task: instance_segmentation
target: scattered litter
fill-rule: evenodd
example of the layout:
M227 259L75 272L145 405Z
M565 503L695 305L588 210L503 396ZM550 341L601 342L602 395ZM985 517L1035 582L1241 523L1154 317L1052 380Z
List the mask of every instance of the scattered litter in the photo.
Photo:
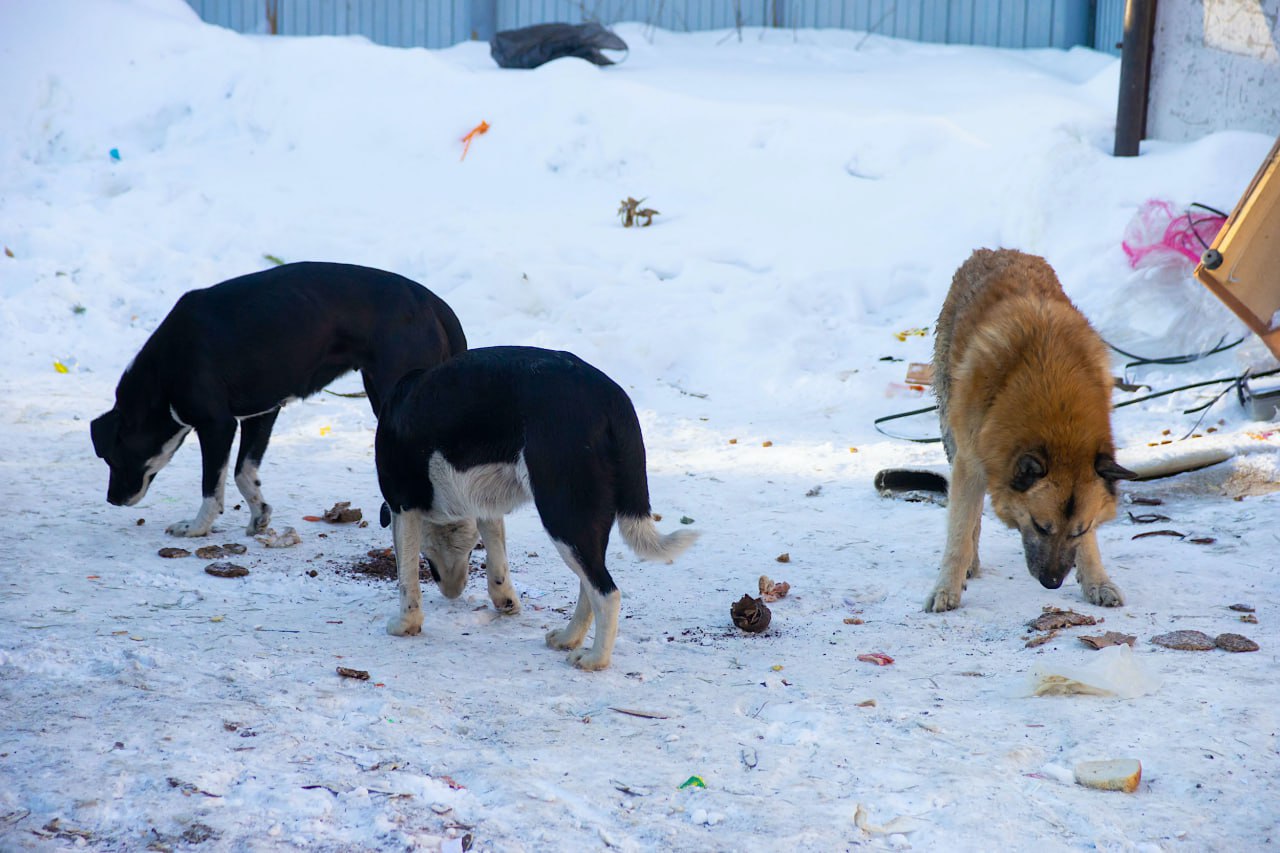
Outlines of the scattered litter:
M1116 759L1112 760L1086 761L1078 763L1074 769L1075 782L1083 786L1100 790L1111 790L1132 793L1137 789L1141 779L1141 763L1136 759Z
M205 559L215 559L226 556L235 555L242 555L247 553L248 547L240 543L225 543L221 545L205 546L197 549L196 556Z
M174 777L168 777L167 781L170 787L179 789L185 796L190 796L196 794L211 798L221 798L222 795L214 793L204 790L193 784L182 781Z
M648 208L642 208L638 207L646 200L642 198L638 200L632 197L628 197L621 202L617 212L621 219L623 227L647 227L651 225L653 216L660 215L659 211Z
M731 606L731 619L735 626L749 633L760 633L767 629L771 620L771 610L758 598L752 598L749 594L745 594Z
M928 333L928 327L919 327L904 330L894 333L894 337L901 342L905 342L908 337L925 337Z
M53 365L56 372L61 374L65 374L69 373L69 368L61 360L54 360Z
M1059 632L1057 628L1043 634L1033 637L1025 642L1024 647L1029 648L1037 647L1048 642L1057 636Z
M947 504L948 476L944 469L921 468L917 469L904 468L883 469L874 476L874 486L881 497L901 499L910 502L929 502L944 506Z
M1131 647L1123 644L1102 648L1083 665L1057 660L1043 661L1032 670L1030 696L1091 695L1131 699L1154 692L1160 685L1160 679L1143 666Z
M1177 214L1171 202L1151 198L1143 203L1125 229L1122 246L1132 268L1167 265L1171 262L1197 264L1206 246L1210 245L1225 222L1225 217L1210 213L1198 213L1193 216L1190 212Z
M815 497L820 495L822 490L822 485L818 485L813 487L806 491L805 496L808 497Z
M204 570L208 574L216 577L229 578L234 578L247 576L250 572L245 567L227 562L214 562L206 565Z
M877 703L875 699L869 699L856 703L856 707L864 707L873 708L877 706Z
M1163 529L1161 530L1149 531L1137 534L1131 537L1132 540L1143 538L1159 536L1168 536L1182 539L1186 538L1186 534L1170 529Z
M1051 606L1045 606L1041 615L1026 624L1035 631L1046 631L1078 626L1096 624L1096 620L1093 616L1078 613L1072 610L1064 610Z
M857 617L845 617L842 622L847 625L860 625L865 624L865 620L861 618Z
M1096 636L1090 635L1085 635L1078 637L1081 642L1095 650L1124 644L1132 648L1136 640L1135 636L1113 631L1109 631L1101 635Z
M1169 516L1156 513L1151 513L1140 515L1134 515L1131 511L1127 514L1132 522L1140 524L1145 524L1172 520Z
M657 720L669 719L669 716L661 713L609 706L609 709L622 714L647 719L659 719Z
M775 582L766 575L761 575L758 581L758 586L761 599L767 603L772 603L788 595L790 588L790 584L786 582Z
M1228 609L1239 612L1248 613L1255 613L1255 607L1251 605L1243 603L1237 603L1228 606Z
M336 524L357 522L362 519L362 510L358 508L351 509L349 501L335 503L333 507L323 513L322 520ZM315 516L308 516L306 520L313 520Z
M784 552L776 557L775 561L779 563L789 563L791 559L789 552Z
M1256 615L1251 613L1245 613L1240 615L1239 620L1244 623L1253 624L1258 624L1258 619Z
M370 676L368 671L339 666L336 668L337 674L343 677L365 681L369 680Z
M59 818L53 818L39 830L31 830L33 834L42 837L54 836L75 842L77 847L84 844L93 838L92 831L62 825Z
M185 549L174 547L165 547L159 549L158 554L160 557L172 559L175 558L184 558L190 556L191 552Z
M455 780L451 776L443 775L436 778L440 781L446 783L451 790L465 790L465 786Z
M770 440L766 440L762 442L762 447L768 448L773 446L773 442Z
M1233 633L1224 633L1219 635L1215 638L1214 642L1217 647L1229 652L1249 652L1258 651L1260 647L1257 643L1250 639L1241 635Z
M278 534L274 529L270 528L263 534L255 536L256 540L268 548L279 548L290 547L301 543L302 539L293 527L287 527Z
M693 775L678 786L678 789L684 789L692 787L702 788L706 788L704 780L699 776Z
M460 139L463 144L463 150L459 161L465 160L471 143L475 138L488 132L490 125L484 119Z
M1129 502L1135 505L1144 506L1159 506L1164 504L1163 500L1159 498L1146 496L1135 496L1129 497Z
M610 780L616 790L632 796L648 796L653 792L649 789L637 786L633 786L614 780Z
M905 834L919 829L919 821L913 818L905 816L895 817L883 825L878 825L870 823L867 812L860 802L855 808L854 823L859 829L868 834L881 834L885 835L900 834Z
M905 377L905 381L910 385L933 385L934 366L930 363L921 363L911 362L908 367Z
M694 519L688 516L682 515L679 521L681 524L686 525L692 524L696 521Z
M886 654L881 652L869 653L857 655L857 660L874 664L878 666L884 666L892 664L895 662L893 658Z
M1215 649L1215 641L1205 633L1194 630L1180 630L1155 636L1150 640L1153 644L1172 649L1202 651Z

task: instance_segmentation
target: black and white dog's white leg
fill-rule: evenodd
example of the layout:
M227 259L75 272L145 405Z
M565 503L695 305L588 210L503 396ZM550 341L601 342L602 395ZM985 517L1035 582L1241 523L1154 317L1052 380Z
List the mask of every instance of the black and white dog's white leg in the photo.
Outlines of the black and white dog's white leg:
M240 424L241 437L235 470L235 481L250 510L250 520L245 533L252 535L262 533L267 529L271 516L271 509L262 496L259 474L259 467L266 450L274 423L279 413L279 408L266 413L242 420Z
M574 649L569 656L570 663L585 670L601 670L609 665L617 635L620 606L620 593L609 578L610 592L603 592L589 579L593 573L588 571L575 548L556 539L555 543L563 559L580 579L580 596L573 616L566 628L548 633L547 641L552 647ZM579 648L594 617L596 625L593 645L588 649ZM600 569L603 570L603 548L599 556ZM584 559L595 560L593 555Z
M489 595L496 609L500 612L513 615L519 613L521 609L520 601L511 581L505 543L505 527L503 518L489 519L479 518L476 523L485 548L486 575Z
M223 510L226 471L236 429L236 421L230 417L226 419L200 425L195 427L201 448L202 462L202 503L195 519L177 522L167 527L166 532L172 535L186 537L196 537L208 535L214 522Z
M423 514L416 509L392 514L392 527L398 573L399 613L388 622L387 633L398 636L415 635L420 633L423 620L421 605L421 589L419 575L424 521Z

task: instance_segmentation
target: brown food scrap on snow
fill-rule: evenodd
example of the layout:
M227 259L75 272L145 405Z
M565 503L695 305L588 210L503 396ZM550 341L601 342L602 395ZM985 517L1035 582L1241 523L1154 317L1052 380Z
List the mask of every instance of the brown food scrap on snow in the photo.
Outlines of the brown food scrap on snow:
M1033 637L1025 642L1024 648L1032 648L1042 645L1055 638L1059 633L1058 629L1052 629L1046 633Z
M1249 652L1258 651L1260 647L1256 642L1242 635L1231 633L1224 633L1217 636L1213 642L1217 647L1229 652Z
M191 552L185 549L172 547L159 548L158 555L164 558L182 558L190 556Z
M881 652L863 654L857 655L857 660L864 662L872 663L878 666L886 666L894 663L894 659L890 656Z
M1242 603L1237 603L1228 606L1228 609L1239 612L1250 613L1255 612L1255 608L1251 605Z
M1096 650L1109 646L1126 645L1133 646L1136 640L1135 636L1113 631L1109 631L1099 636L1088 635L1077 637L1081 642Z
M366 681L371 677L368 671L339 666L337 670L338 675L348 678Z
M749 633L758 633L764 631L769 626L771 619L771 612L761 599L745 594L731 606L731 618L735 626Z
M229 578L243 577L249 575L248 568L227 562L214 562L208 564L204 569L206 573L216 577Z
M789 563L791 559L789 552L784 552L776 557L775 561L779 563Z
M1046 631L1084 625L1094 625L1098 622L1093 616L1078 613L1072 610L1064 610L1051 606L1045 606L1040 616L1026 624L1035 631Z
M1181 630L1155 636L1150 640L1153 644L1172 649L1181 650L1192 650L1201 651L1215 648L1215 641L1203 632L1192 630Z
M349 500L342 502L338 502L323 514L322 519L333 524L359 522L362 518L362 510L358 508L351 509Z
M790 584L786 582L775 582L766 575L761 575L758 581L758 587L761 599L767 603L772 603L782 598L786 597L790 589Z
M217 559L228 556L229 552L222 546L218 545L209 545L197 548L195 553L198 558L208 560Z

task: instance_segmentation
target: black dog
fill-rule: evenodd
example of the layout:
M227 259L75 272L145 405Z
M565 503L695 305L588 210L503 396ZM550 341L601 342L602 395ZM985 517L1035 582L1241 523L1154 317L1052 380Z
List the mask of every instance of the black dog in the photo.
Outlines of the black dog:
M615 517L627 545L641 558L673 560L698 536L690 529L660 536L651 516L643 440L635 411L625 391L603 373L571 354L524 347L497 347L472 350L432 370L411 372L398 384L384 407L376 435L376 460L380 486L389 508L384 507L383 525L392 524L399 574L400 612L388 625L389 634L419 634L423 622L418 557L424 549L446 598L460 595L468 578L469 556L479 536L485 544L489 595L498 611L515 614L521 608L508 573L503 517L532 498L544 527L566 562L580 580L580 597L569 625L546 635L553 648L577 649L594 617L597 626L593 648L573 652L569 659L582 669L599 670L609 665L616 634L621 596L605 565L606 546Z
M128 507L142 499L156 473L165 466L192 428L201 445L203 502L195 518L168 526L167 533L191 537L206 535L223 508L224 480L238 421L241 437L234 478L251 511L248 533L265 531L272 509L262 498L258 470L280 408L287 402L312 395L348 371L359 370L375 416L397 381L412 369L431 367L467 349L460 323L448 305L421 285L390 272L337 263L298 263L273 268L184 294L125 370L117 386L115 407L91 422L94 449L111 467L107 502Z

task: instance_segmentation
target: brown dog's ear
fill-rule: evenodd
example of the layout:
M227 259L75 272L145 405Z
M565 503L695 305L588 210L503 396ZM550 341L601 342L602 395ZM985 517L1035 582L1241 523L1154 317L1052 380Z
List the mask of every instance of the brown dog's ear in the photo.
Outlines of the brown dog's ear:
M1047 468L1043 460L1037 455L1033 453L1026 453L1019 457L1016 463L1015 473L1010 485L1013 490L1019 492L1025 492L1047 474Z
M1095 470L1098 475L1110 484L1120 480L1136 480L1138 475L1118 464L1110 454L1099 454L1095 459Z
M114 408L90 422L91 436L97 457L106 459L115 445L119 426L120 414L118 410Z

